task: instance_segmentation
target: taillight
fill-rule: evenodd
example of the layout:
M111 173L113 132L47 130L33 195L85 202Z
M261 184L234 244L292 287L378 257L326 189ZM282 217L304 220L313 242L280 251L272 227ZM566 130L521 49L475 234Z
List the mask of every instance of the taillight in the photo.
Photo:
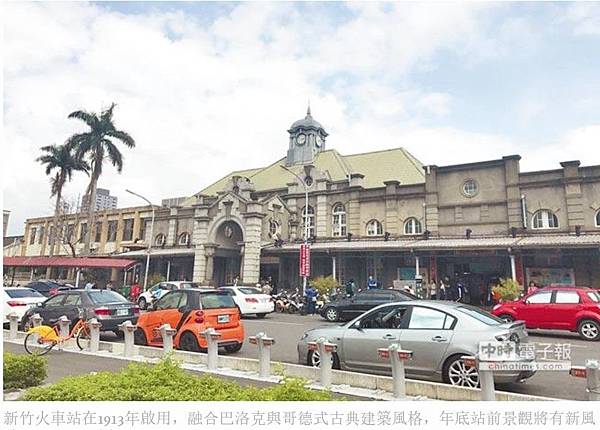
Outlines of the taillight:
M95 314L99 316L105 316L110 315L110 309L106 308L96 308L94 311Z
M27 304L28 303L17 301L7 301L7 304L12 307L21 306L26 306Z
M258 299L254 298L245 298L245 301L248 303L258 303Z
M194 322L197 323L203 323L204 321L204 316L205 316L203 311L197 311L194 313L195 317Z

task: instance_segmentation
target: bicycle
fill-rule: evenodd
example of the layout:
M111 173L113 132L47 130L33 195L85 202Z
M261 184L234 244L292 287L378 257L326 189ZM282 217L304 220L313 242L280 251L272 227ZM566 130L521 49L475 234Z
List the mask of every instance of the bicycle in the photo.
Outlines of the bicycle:
M58 322L53 326L49 326L43 325L29 329L24 340L24 347L27 353L38 356L45 355L57 345L61 344L74 337L76 338L76 343L80 350L85 349L84 341L90 339L90 332L88 323L81 317L66 337L61 336Z

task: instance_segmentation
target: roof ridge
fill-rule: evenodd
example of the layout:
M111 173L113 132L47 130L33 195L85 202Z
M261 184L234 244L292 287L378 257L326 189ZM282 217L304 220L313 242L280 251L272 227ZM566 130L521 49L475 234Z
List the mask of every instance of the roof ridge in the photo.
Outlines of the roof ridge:
M411 162L420 172L424 177L423 170L423 164L415 157L408 151L403 147L400 147L401 150Z
M344 157L350 157L364 155L379 153L387 152L391 152L401 150L399 151L404 151L404 147L397 147L395 148L390 148L381 150L373 151L362 152L353 154L344 155Z

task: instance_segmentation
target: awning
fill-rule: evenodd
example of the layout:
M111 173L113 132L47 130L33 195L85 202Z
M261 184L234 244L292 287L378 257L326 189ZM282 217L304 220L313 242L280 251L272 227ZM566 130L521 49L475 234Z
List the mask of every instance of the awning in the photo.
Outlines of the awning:
M134 260L115 258L98 258L76 257L25 257L19 256L17 257L3 257L3 263L4 267L64 267L87 268L106 268L127 269L138 263Z
M535 235L529 236L503 237L445 238L432 238L428 240L421 238L385 240L381 238L375 239L359 239L350 241L342 240L317 241L311 245L311 250L315 252L342 251L389 251L478 250L535 249L544 248L560 248L567 249L596 248L600 247L600 234L583 234L579 236L573 234ZM262 248L264 252L271 253L299 252L301 243L285 243L279 248L271 244Z

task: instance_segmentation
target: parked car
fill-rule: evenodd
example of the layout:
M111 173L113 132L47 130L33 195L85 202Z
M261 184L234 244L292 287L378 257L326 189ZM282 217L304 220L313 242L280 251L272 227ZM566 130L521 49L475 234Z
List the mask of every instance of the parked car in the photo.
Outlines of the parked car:
M493 307L492 313L504 320L508 321L521 320L525 322L527 328L534 329L542 329L565 330L578 333L582 339L592 341L600 341L600 292L586 287L547 287L535 291L515 301L498 304Z
M267 294L265 294L259 289L254 287L232 286L224 286L219 289L225 291L234 298L233 299L240 309L242 315L254 314L259 318L264 318L269 313L274 312L275 308L275 303L273 297Z
M479 349L479 342L511 340L518 343L529 341L523 322L508 323L478 308L456 302L412 300L381 305L343 325L326 326L306 331L297 344L298 359L299 363L317 367L320 362L319 352L308 350L308 344L322 337L338 346L333 356L333 368L380 374L391 374L390 360L378 357L378 348L385 348L398 341L404 349L413 351L413 358L405 363L406 375L412 378L441 381L455 385L475 387L479 384L477 369L466 366L462 356L475 355ZM520 382L532 376L534 371L494 372L496 382Z
M138 305L143 311L156 300L164 296L167 292L184 288L198 288L201 286L196 283L188 281L163 281L165 282L160 282L151 287L140 295L138 299Z
M158 328L167 323L177 330L174 340L174 346L182 350L191 351L198 351L207 348L207 343L199 334L209 328L214 328L222 335L218 345L231 353L241 350L244 340L244 330L239 309L236 305L231 295L224 291L195 288L191 289L182 289L170 291L150 306L149 311L141 315L138 321L138 328L135 333L135 342L140 345L161 346L162 340Z
M71 290L73 287L69 285L60 284L54 281L44 280L37 280L39 281L34 281L26 285L26 287L37 291L46 297L50 297L56 294L61 291Z
M8 315L13 313L19 316L19 322L23 316L31 307L35 307L46 300L46 297L33 289L21 287L3 287L3 294L4 303L3 308L3 324L8 324L9 322Z
M56 294L37 306L28 310L24 315L21 322L22 328L27 329L30 325L30 317L37 312L43 319L43 324L50 326L56 324L61 316L66 315L73 326L79 318L95 318L102 323L101 331L112 331L119 336L123 333L118 329L118 325L129 319L135 325L139 315L139 307L114 291L106 290L90 290L76 289Z
M331 322L342 321L348 321L379 305L387 303L418 299L417 297L407 292L393 289L377 289L373 290L368 290L360 291L350 298L346 297L339 298L338 300L327 303L321 308L319 312L322 317Z

